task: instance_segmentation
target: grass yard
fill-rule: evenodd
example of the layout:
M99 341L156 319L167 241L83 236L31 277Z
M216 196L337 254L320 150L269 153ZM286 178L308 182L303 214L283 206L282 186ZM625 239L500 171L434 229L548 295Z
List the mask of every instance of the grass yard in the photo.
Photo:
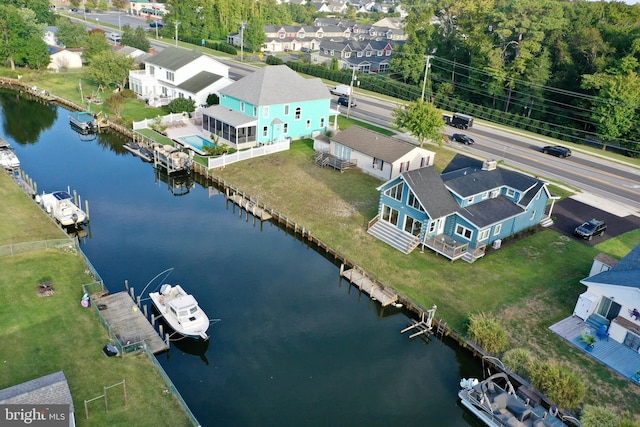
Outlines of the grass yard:
M82 285L93 282L93 277L87 274L84 259L74 248L45 250L0 258L0 300L5 302L0 309L0 362L0 388L4 388L62 370L66 375L73 397L78 426L165 426L170 418L172 426L191 426L187 416L172 394L166 392L167 386L146 355L140 354L108 358L101 351L103 346L109 342L107 333L93 310L81 307ZM41 240L66 238L65 234L43 212L6 174L0 172L0 215L7 220L0 223L0 245ZM89 404L90 418L85 419L84 402L103 394L103 387L126 381L127 403L125 408L122 386L108 390L109 412L105 412L104 400L97 400ZM45 281L52 281L55 292L54 296L38 297L37 285Z
M588 275L593 258L602 251L621 258L640 240L640 230L592 247L548 229L517 240L505 240L499 252L490 250L487 256L473 264L458 261L454 263L430 251L405 255L366 233L365 226L377 213L379 180L363 173L350 170L340 173L330 168L318 168L313 161L313 145L310 140L293 142L290 151L227 166L214 172L228 182L275 209L308 229L317 237L394 289L427 309L436 303L438 307L436 316L443 319L456 330L463 332L469 314L482 311L498 315L508 332L512 346L530 348L540 359L553 359L569 365L591 384L589 403L600 404L604 402L627 414L640 414L640 392L619 376L572 348L548 330L549 325L572 314L578 296L585 290L579 281ZM428 146L436 155L436 167L441 170L455 154L445 147ZM564 197L572 192L562 187L552 186L551 192Z

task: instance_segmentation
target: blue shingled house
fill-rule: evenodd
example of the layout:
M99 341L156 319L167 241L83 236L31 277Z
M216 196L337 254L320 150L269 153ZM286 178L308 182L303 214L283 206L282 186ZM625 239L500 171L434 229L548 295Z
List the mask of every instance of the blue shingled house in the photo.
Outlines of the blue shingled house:
M319 78L306 79L285 65L276 65L263 68L220 90L220 104L204 109L202 127L203 131L208 131L235 148L243 148L301 138L324 132L329 128L329 120L331 93Z
M463 258L470 262L484 255L487 244L499 247L504 238L536 225L551 225L551 220L546 212L548 200L552 199L547 188L547 183L531 176L515 171L498 167L494 160L484 162L458 154L441 174L432 167L426 167L405 172L379 186L380 196L378 214L369 224L368 232L407 254L418 246L427 247L453 260Z

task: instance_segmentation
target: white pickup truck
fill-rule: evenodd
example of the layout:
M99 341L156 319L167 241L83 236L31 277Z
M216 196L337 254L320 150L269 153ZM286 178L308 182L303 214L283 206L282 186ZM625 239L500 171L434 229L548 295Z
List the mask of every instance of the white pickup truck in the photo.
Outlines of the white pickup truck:
M349 96L351 92L351 87L347 85L338 85L331 89L330 88L330 93L334 95L341 96Z

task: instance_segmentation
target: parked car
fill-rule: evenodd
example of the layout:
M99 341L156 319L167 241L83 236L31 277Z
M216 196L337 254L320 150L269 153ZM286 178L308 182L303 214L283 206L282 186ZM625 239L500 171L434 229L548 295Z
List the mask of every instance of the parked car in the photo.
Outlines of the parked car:
M112 32L107 34L107 39L115 43L119 43L121 41L122 37L122 35L118 33Z
M300 50L301 52L306 53L311 53L311 49L307 47L302 47Z
M72 12L78 12L78 9L74 7L73 7L69 10Z
M347 96L340 96L337 101L338 104L344 106L348 106L349 104L349 97ZM352 97L351 102L351 107L356 107L357 105L356 101Z
M601 220L593 219L588 221L577 227L574 231L575 235L584 239L590 240L594 237L603 235L607 228L605 221Z
M464 134L460 134L456 133L451 136L452 141L453 140L468 145L474 144L474 140L468 136Z
M152 28L163 28L164 26L164 24L160 22L154 22L156 21L152 22L148 25Z
M571 156L572 154L571 150L569 148L561 146L546 146L541 149L542 153L546 154L550 154L559 157L561 157L565 158Z

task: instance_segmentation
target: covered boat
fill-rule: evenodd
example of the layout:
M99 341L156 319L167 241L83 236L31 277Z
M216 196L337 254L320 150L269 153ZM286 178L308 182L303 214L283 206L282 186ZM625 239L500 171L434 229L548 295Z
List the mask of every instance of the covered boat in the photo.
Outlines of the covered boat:
M207 331L210 324L209 318L199 306L195 298L189 294L179 285L162 284L159 292L151 292L149 295L154 305L161 315L172 329L184 336L197 338L208 339Z
M19 169L20 165L20 161L13 151L13 150L8 142L2 138L0 138L0 166L5 169L10 171L14 170Z
M568 416L559 416L557 408L547 409L538 403L518 395L508 377L505 373L496 373L480 383L477 379L463 379L460 383L461 388L459 395L462 404L487 426L494 427L558 427L579 426L580 424L575 418Z
M48 194L44 193L36 196L36 200L44 208L46 212L54 217L57 222L64 226L76 226L87 221L87 217L84 211L74 204L72 197L67 191L56 191Z

